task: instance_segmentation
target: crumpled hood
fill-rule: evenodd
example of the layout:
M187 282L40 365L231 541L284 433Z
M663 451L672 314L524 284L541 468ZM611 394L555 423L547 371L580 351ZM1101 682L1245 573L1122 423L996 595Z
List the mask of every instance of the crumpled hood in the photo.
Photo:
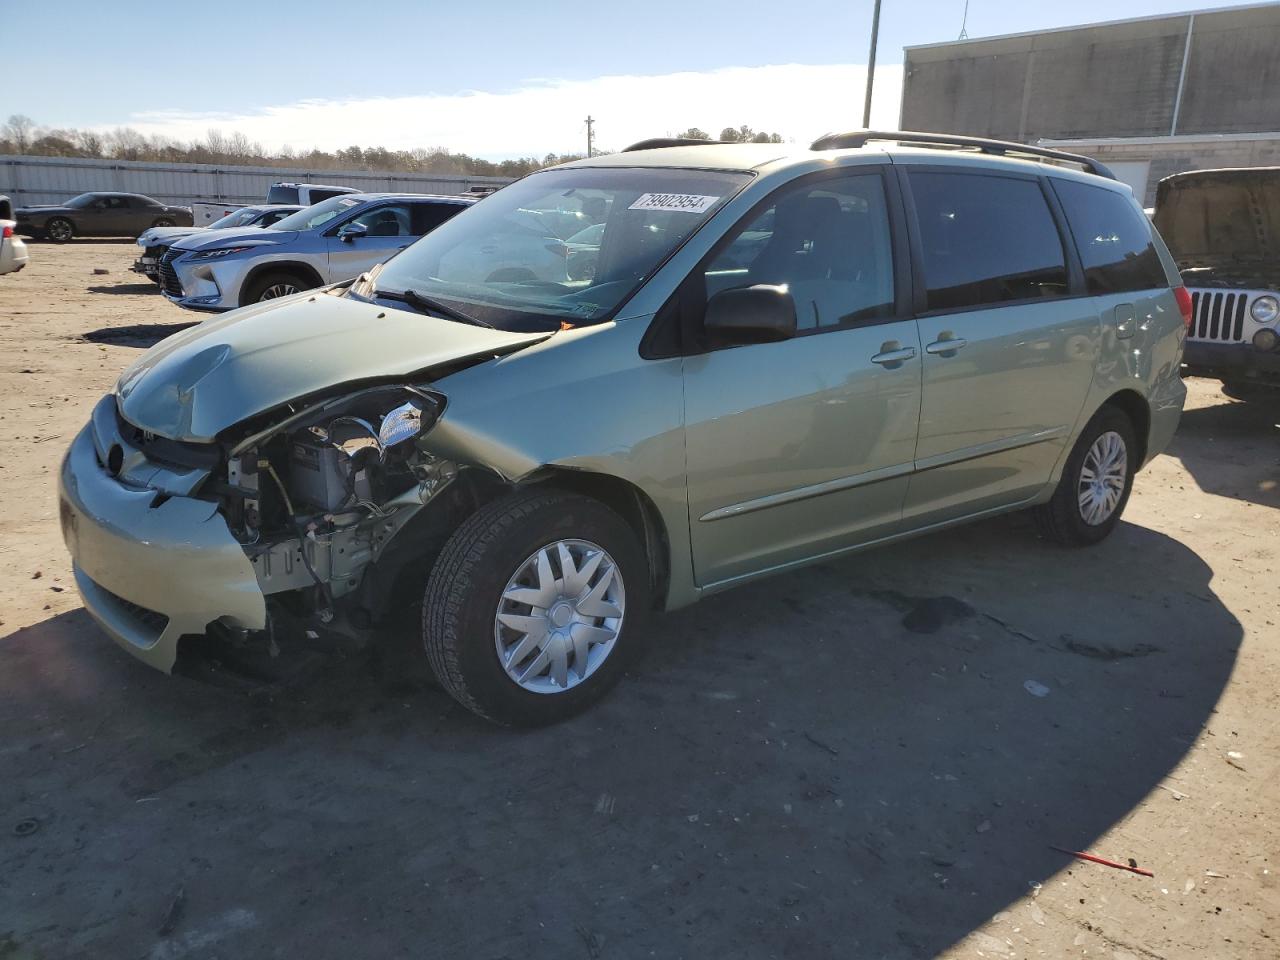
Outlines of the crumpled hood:
M1238 289L1257 289L1280 290L1280 259L1272 257L1219 257L1200 256L1196 257L1175 258L1185 286L1205 288L1216 287Z
M202 230L198 233L186 237L173 244L174 249L186 251L217 248L228 246L272 245L292 242L298 235L298 231L283 231L270 228L252 227L212 230Z
M123 417L135 426L172 440L208 442L233 425L293 400L337 389L350 382L408 377L451 362L511 352L546 338L547 333L509 333L324 294L312 292L235 311L200 323L157 344L123 372L115 390Z

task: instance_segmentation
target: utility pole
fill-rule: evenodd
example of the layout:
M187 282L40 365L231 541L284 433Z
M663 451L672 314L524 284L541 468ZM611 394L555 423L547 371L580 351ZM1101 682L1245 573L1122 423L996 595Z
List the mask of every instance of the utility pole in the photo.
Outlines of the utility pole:
M590 115L586 118L587 140L587 158L593 157L593 128L594 120Z
M880 14L881 0L875 0L869 54L868 59L864 109L862 125L865 129L870 129L870 122L873 86Z

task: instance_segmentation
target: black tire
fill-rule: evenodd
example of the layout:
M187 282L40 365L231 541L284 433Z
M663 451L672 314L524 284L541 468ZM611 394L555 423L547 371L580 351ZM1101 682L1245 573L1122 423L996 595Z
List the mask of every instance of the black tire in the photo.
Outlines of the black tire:
M1099 543L1111 533L1119 522L1132 490L1133 480L1138 466L1134 427L1129 417L1117 406L1105 405L1094 416L1085 427L1068 457L1062 476L1051 500L1033 510L1039 531L1045 538L1066 546L1089 546ZM1124 486L1117 504L1108 516L1099 523L1086 523L1079 501L1079 490L1082 468L1090 450L1098 439L1108 433L1117 433L1123 442L1126 456Z
M159 228L163 228L172 227L176 225L172 219L167 217L163 217L156 220L152 225L152 227Z
M612 687L641 650L640 621L649 608L649 571L643 550L630 526L610 509L592 498L553 489L533 489L509 495L482 508L459 526L445 546L429 576L423 601L422 635L429 662L442 687L463 706L482 717L502 725L535 726L556 722L582 711ZM528 558L549 544L569 539L586 540L603 548L613 559L621 575L625 596L623 622L612 650L593 672L561 692L541 693L526 690L509 677L500 660L495 643L495 617L504 588Z
M311 282L302 278L299 274L287 271L270 271L259 276L246 286L241 298L241 306L249 305L289 295L309 289L313 286ZM272 292L276 290L283 290L292 286L292 292Z
M75 233L74 225L70 220L60 217L50 218L45 227L45 234L50 241L56 243L64 243L70 241Z

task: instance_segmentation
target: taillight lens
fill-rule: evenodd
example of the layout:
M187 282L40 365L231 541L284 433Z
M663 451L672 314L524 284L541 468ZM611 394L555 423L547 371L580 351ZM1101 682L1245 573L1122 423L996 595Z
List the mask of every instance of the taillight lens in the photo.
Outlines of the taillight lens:
M0 237L6 238L10 238L14 236L14 230L12 226L6 225L0 233Z
M1190 330L1193 321L1192 298L1186 287L1181 286L1174 289L1174 295L1184 320L1185 327Z

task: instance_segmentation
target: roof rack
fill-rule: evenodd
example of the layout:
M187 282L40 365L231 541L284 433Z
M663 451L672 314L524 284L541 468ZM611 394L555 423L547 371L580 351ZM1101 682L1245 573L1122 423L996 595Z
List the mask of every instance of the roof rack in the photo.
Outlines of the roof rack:
M974 149L983 153L1001 156L1007 155L1049 159L1078 164L1087 172L1113 180L1118 179L1110 169L1100 162L1087 156L1007 141L950 134L909 131L887 131L862 130L825 135L811 143L810 150L826 150L863 147L868 141L891 141L928 146L957 147Z
M724 141L692 138L650 138L633 144L625 148L622 152L629 152L643 150L687 146L720 145Z

